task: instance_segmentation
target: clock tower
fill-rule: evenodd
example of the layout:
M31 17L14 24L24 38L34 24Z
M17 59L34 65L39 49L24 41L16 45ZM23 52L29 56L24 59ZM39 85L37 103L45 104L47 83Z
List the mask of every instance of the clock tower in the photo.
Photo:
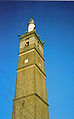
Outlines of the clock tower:
M46 78L44 66L44 62L43 49L43 43L40 39L35 30L35 26L32 16L28 25L28 32L25 34L20 36L20 45L19 58L17 72L16 86L15 93L15 97L13 101L13 110L12 119L49 119L48 108L47 98L46 87Z

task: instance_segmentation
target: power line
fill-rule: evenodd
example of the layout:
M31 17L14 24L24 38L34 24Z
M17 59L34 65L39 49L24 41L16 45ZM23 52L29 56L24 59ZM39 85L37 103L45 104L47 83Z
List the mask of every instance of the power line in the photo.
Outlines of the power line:
M6 89L11 96L14 94L3 84L1 80L0 79L0 83L2 87Z
M12 105L12 103L6 96L1 93L1 90L0 92L0 96L7 102L11 105ZM9 116L11 112L10 109L10 108L8 108L9 110ZM10 107L10 106L9 105L9 107Z
M3 98L4 99L11 104L13 103L4 95L0 92L0 94ZM27 117L26 119L28 118L26 115L23 116ZM32 113L31 116L33 116ZM21 111L16 111L19 112ZM29 111L28 109L27 111ZM15 119L15 117L13 118ZM27 109L27 108L26 107L26 109ZM30 111L30 113L31 113L31 112ZM14 114L14 116L15 116L15 115Z
M10 78L6 75L8 74L4 74L6 73L0 69L0 73L1 73L9 80L11 84L15 87L15 86L12 80L10 80Z
M0 90L0 94L3 98L4 99L11 104L12 104L12 103L6 96L1 93L1 92Z
M0 92L0 94L5 100L11 104L13 103L4 95ZM27 109L26 105L24 108L29 112L28 115L29 113L31 117L35 118L35 116L33 115L31 110ZM15 112L20 112L21 114L21 111L17 111L19 110L15 111L14 112L14 119L15 119ZM22 116L27 117L26 119L29 118L25 115ZM14 106L15 109L13 110L16 110L16 108ZM38 112L38 114L39 114L39 113Z

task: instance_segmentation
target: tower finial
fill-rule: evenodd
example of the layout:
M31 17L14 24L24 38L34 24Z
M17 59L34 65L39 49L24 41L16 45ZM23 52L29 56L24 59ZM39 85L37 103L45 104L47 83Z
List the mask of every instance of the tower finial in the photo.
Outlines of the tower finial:
M30 24L34 24L33 18L32 15L29 23Z
M28 25L28 32L35 30L35 25L32 17L32 15Z

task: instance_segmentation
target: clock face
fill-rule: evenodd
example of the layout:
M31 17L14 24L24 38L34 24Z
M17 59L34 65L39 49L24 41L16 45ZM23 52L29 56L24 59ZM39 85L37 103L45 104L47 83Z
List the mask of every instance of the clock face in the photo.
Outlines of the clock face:
M24 63L28 63L28 59L25 59Z

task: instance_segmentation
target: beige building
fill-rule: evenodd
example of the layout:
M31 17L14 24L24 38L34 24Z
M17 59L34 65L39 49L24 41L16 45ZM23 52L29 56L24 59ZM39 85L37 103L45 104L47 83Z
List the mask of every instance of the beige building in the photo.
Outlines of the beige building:
M20 44L19 59L17 73L16 87L15 92L15 97L13 105L13 110L12 119L49 119L48 108L47 98L46 85L46 78L44 66L43 46L43 42L40 39L35 30L35 26L32 16L28 25L28 32L25 34L20 36Z

